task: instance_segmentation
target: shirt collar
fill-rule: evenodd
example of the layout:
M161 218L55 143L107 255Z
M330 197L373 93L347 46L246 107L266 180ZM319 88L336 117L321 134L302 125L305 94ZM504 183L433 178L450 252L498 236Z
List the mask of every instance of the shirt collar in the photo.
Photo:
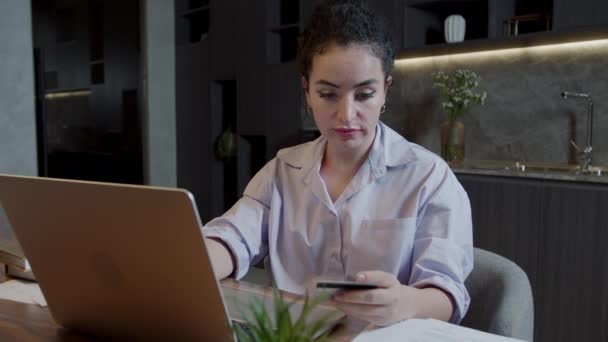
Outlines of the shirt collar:
M313 141L290 148L280 150L277 155L278 158L290 166L294 168L300 169L304 179L304 183L309 184L313 170L320 170L320 166L327 141L323 135Z
M368 159L372 167L372 169L376 177L382 176L388 168L397 167L417 160L416 155L410 143L398 133L383 123L378 121L377 129L377 133L371 150Z
M410 143L399 134L383 123L379 121L377 125L377 132L370 153L368 157L368 161L376 178L383 176L388 168L400 166L418 160ZM278 152L277 157L292 167L300 169L307 185L310 181L313 169L319 171L327 140L322 135L316 140L290 148L284 149Z

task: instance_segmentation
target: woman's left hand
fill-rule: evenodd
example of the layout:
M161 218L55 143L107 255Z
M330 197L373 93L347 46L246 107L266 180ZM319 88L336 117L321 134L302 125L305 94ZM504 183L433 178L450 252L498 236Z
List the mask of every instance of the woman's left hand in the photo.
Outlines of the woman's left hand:
M401 284L394 275L383 271L368 271L358 273L355 281L375 284L379 286L379 289L365 290L350 290L337 292L332 298L332 302L341 310L350 316L365 320L380 326L386 326L407 319L412 318L416 316L416 294L420 289Z

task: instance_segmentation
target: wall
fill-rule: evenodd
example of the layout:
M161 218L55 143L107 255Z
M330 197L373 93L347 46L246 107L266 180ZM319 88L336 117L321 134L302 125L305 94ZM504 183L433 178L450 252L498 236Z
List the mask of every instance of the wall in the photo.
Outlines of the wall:
M564 100L560 95L564 90L590 93L594 99L595 117L593 143L595 165L608 165L608 135L603 134L608 128L608 104L604 96L608 90L608 68L608 41L591 44L577 44L554 48L538 48L526 50L513 50L420 60L416 62L397 62L394 86L390 93L389 108L382 119L409 139L439 154L440 146L438 127L446 117L441 107L438 92L432 88L430 73L437 70L451 71L460 68L470 68L483 78L478 89L487 91L488 95L485 106L474 107L462 118L466 128L466 158L477 160L510 160L576 163L575 153L569 141L573 140L580 146L584 146L586 137L587 103L581 99Z
M144 95L144 149L144 180L146 184L165 186L177 186L177 173L175 83L175 46L174 1L164 1L142 0L141 6L142 12L142 43L143 51L142 72Z
M0 121L0 173L11 173L27 175L34 175L38 174L37 167L36 124L34 90L34 77L31 32L31 10L29 1L13 0L6 0L0 2L0 57Z

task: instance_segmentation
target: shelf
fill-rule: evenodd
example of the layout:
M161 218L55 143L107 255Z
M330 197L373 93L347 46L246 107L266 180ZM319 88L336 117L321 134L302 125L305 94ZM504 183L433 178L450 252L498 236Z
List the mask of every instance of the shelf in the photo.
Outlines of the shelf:
M196 8L180 12L178 14L179 17L186 18L193 16L200 13L200 12L207 11L211 8L208 6L204 6L202 7Z
M299 22L300 18L300 6L299 1L289 0L281 0L279 4L279 8L280 8L279 12L280 24L283 25L295 23Z
M175 0L175 13L178 15L182 14L186 14L191 11L194 11L210 7L210 0Z
M196 43L205 39L209 31L210 23L210 10L209 6L203 6L190 10L179 12L178 16L178 20L176 20L176 39L178 43Z
M44 79L44 89L47 90L52 90L50 89L57 90L58 88L58 72L53 70L49 70L44 72L43 81Z
M503 21L503 34L508 35L508 36L521 34L543 32L550 31L552 27L552 15L541 13L529 13L524 15L516 15Z
M404 59L428 57L486 51L547 45L585 41L604 39L608 39L608 28L599 28L593 29L585 28L587 29L574 30L566 32L546 32L502 38L490 39L482 39L466 41L459 43L435 45L419 48L406 49L400 52L396 59Z
M104 84L105 80L105 68L104 63L98 63L94 64L90 64L90 84Z
M297 50L297 38L300 32L300 20L301 13L300 4L300 0L270 0L266 2L266 11L267 15L266 20L266 60L268 64L279 64L291 62L296 58Z
M457 12L461 10L462 6L474 6L480 3L486 3L487 5L488 0L452 0L454 1L446 0L442 0L438 1L434 0L419 0L415 1L409 1L407 6L423 10L432 11L434 12L439 11L453 11Z
M441 44L445 41L444 34L444 22L447 17L454 14L462 15L466 22L465 38L467 40L488 38L490 36L489 25L491 22L488 17L489 9L489 4L488 0L460 0L456 1L411 1L406 5L407 29L407 42L413 46L422 46L434 44Z
M268 36L267 40L268 48L268 54L267 59L269 64L284 63L289 62L295 59L297 54L297 39L299 32L299 25L287 25L282 27L279 29L275 29L268 31Z
M210 1L208 0L189 0L188 2L188 6L190 9L195 8L207 6L209 6Z

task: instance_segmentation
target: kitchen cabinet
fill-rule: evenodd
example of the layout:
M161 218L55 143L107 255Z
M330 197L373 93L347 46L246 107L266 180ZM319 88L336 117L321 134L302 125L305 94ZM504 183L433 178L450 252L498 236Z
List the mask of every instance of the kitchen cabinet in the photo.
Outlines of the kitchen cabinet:
M506 178L459 175L459 180L468 193L471 203L475 246L492 251L508 258L520 266L528 275L534 292L537 270L538 241L540 224L540 203L541 189L540 182L531 180L524 181Z
M443 31L443 22L448 15L455 14L461 14L466 20L465 40L488 38L488 0L450 1L409 0L404 8L404 32L405 46L408 48L414 48L429 45L445 43Z
M608 249L605 245L608 241L608 184L580 183L539 179L521 179L504 177L458 174L458 178L469 195L472 209L475 246L500 254L514 261L527 272L533 289L535 310L535 341L545 342L564 341L608 341Z
M309 13L312 3L305 1L283 0L254 1L242 0L219 1L199 0L175 0L176 72L178 159L178 185L191 191L198 200L199 210L203 222L220 215L232 205L242 193L246 185L259 169L282 148L298 143L300 129L301 89L298 67L294 61L303 13ZM234 156L220 160L217 154L218 139L225 132L237 148Z
M585 185L573 183L545 182L541 198L542 204L542 225L539 250L539 268L537 290L537 307L536 324L538 341L608 341L608 205L608 186Z
M575 1L569 0L553 0L554 11L555 15L554 20L554 26L556 30L578 29L602 26L608 25L608 5L606 0L579 0Z
M217 204L207 182L211 177L210 165L213 160L213 141L211 137L210 116L209 112L210 102L209 96L210 92L209 73L207 66L209 62L208 51L208 42L204 41L197 44L177 44L176 49L176 115L177 173L178 185L191 191L197 200L199 213L204 222L219 209L211 207Z
M268 110L269 120L268 124L269 132L273 133L268 135L268 148L267 155L274 156L282 148L298 144L298 134L300 126L301 104L300 98L301 90L298 68L295 63L271 65L268 69L267 76L267 87L269 94L272 94L268 102Z
M602 0L595 0L594 8L593 19L594 26L603 27L608 26L608 1Z

